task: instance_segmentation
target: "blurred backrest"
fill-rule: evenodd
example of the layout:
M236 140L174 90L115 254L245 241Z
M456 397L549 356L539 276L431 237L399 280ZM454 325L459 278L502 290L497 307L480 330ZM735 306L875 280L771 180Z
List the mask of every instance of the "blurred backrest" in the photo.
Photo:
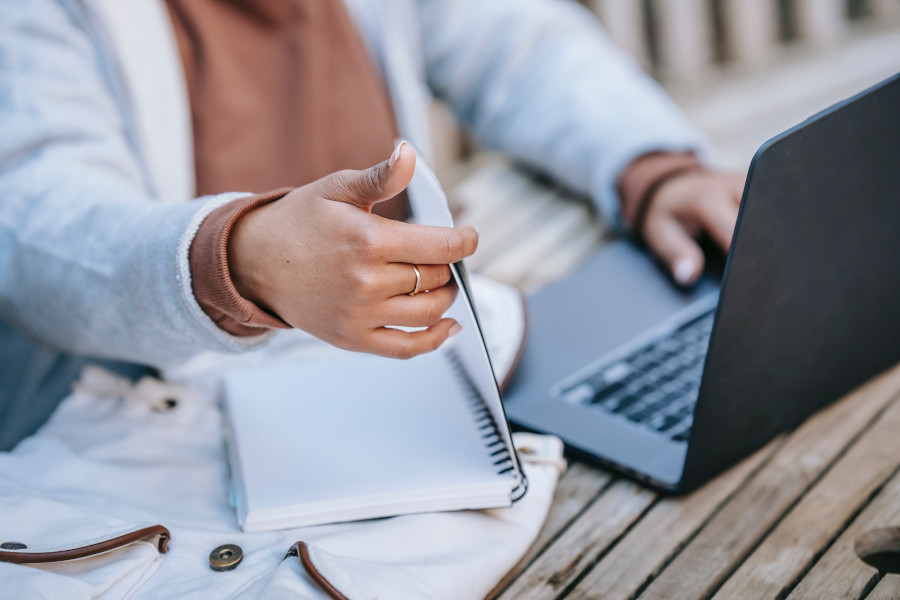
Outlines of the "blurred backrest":
M596 14L616 42L635 56L648 71L667 84L697 83L726 68L755 69L777 62L785 49L800 46L819 48L839 43L859 30L893 25L900 21L900 0L580 0Z

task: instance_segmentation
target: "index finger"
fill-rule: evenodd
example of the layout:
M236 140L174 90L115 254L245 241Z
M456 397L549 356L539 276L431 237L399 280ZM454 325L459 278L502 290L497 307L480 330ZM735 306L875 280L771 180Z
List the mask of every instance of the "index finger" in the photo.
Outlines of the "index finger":
M700 205L696 216L701 225L710 235L715 242L727 253L730 248L738 214L738 206L723 199L716 198L715 201L706 202Z
M437 265L455 263L473 254L478 245L478 231L474 226L468 225L454 228L420 225L384 220L382 236L384 244L382 248L384 261L393 262Z

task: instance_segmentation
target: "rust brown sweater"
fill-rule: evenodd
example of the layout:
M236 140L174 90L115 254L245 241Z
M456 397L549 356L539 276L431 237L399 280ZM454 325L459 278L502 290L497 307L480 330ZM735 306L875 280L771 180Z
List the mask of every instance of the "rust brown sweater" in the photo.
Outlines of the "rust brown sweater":
M203 221L189 252L194 294L202 308L222 329L239 336L256 335L269 328L289 328L285 322L240 296L230 278L227 256L228 237L236 221L252 209L278 199L291 190L340 169L365 169L388 157L398 132L387 91L341 0L166 0L186 75L192 119L197 193L203 195L239 190L251 191L276 190L238 200L218 208ZM632 226L657 182L697 163L692 155L649 154L633 162L620 179L624 218ZM405 196L377 205L375 212L391 218L405 218L407 209Z
M398 133L389 97L376 69L341 0L166 0L182 59L191 107L197 192L198 196L238 190L255 192L283 189L233 202L214 211L201 226L189 251L194 293L201 306L220 327L236 335L259 335L261 328L288 327L284 322L241 297L232 285L227 266L227 239L233 225L243 214L264 203L281 197L288 191L339 170L368 168L389 156ZM379 204L375 212L391 218L405 217L405 197Z

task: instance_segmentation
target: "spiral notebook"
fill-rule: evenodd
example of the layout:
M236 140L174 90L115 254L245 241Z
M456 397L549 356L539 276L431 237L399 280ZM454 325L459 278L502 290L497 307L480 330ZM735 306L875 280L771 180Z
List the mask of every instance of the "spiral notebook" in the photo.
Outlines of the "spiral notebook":
M460 264L450 266L460 294L447 314L462 324L462 331L436 351L404 361L348 353L344 359L252 369L225 377L225 401L230 433L228 445L237 518L244 531L262 531L426 512L505 507L524 495L527 485L516 454L489 357L475 311L464 267ZM434 175L421 160L408 192L414 216L419 223L453 226L447 203Z

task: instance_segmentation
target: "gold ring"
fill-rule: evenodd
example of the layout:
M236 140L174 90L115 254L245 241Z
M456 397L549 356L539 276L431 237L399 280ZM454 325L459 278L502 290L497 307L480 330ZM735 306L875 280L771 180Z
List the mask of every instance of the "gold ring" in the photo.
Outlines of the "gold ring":
M411 264L412 267L415 273L416 279L415 286L412 292L407 295L414 296L420 292L421 280L421 274L418 268L415 264Z

